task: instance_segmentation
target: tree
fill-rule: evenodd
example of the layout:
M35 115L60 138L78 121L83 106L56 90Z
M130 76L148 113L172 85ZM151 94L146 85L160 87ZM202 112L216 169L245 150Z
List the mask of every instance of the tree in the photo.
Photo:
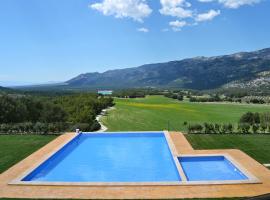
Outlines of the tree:
M184 98L183 95L179 95L178 93L177 98L179 101L183 101Z
M261 114L257 113L248 112L243 115L242 116L240 119L240 123L246 123L250 125L257 124L261 123L260 122L260 115Z

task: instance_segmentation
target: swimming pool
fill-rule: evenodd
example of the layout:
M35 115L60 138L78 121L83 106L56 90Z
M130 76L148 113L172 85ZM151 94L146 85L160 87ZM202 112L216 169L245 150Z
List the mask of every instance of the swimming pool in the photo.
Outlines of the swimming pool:
M57 152L51 157L28 175L21 181L42 182L176 182L182 181L180 177L164 134L163 132L156 132L154 133L128 133L90 134L84 133L79 135Z
M11 184L50 185L174 185L219 184L258 183L258 179L248 172L238 164L228 155L213 155L209 154L205 155L179 155L170 136L170 132L125 132L103 133L82 133L75 136L55 152L45 158L37 165L10 183Z
M198 156L182 157L178 158L187 179L187 181L233 181L237 180L240 181L244 180L248 180L248 177L242 172L230 161L224 156L213 156L210 155L206 156Z

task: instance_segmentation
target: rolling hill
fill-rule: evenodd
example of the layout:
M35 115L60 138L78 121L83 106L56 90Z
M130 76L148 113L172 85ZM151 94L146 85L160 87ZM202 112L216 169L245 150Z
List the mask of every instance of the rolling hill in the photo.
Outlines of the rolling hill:
M120 88L149 87L176 87L201 90L209 89L236 87L244 88L269 87L270 85L270 48L249 52L242 52L229 55L210 57L198 57L176 61L169 62L143 65L138 67L115 70L110 70L103 73L90 73L82 74L66 82L64 87L77 88L111 88L109 89Z
M9 93L14 91L12 89L0 86L0 94Z

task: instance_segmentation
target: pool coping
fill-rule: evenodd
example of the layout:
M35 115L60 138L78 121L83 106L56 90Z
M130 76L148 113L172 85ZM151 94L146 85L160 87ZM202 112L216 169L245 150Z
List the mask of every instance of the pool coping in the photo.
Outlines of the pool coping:
M131 132L85 132L76 134L64 143L60 145L56 148L50 153L41 158L37 163L14 179L7 184L12 185L22 185L29 186L33 185L38 186L157 186L162 185L166 186L189 185L216 185L239 184L257 184L262 182L255 176L246 169L239 163L228 154L225 153L221 154L183 154L179 155L170 135L169 131L133 131ZM26 181L22 181L23 177L24 178L49 159L52 156L59 151L77 137L78 137L82 134L100 135L103 134L127 134L146 133L157 134L164 133L165 138L176 168L179 176L181 180L179 181L150 182L56 182ZM240 180L218 181L188 181L183 168L178 160L179 157L198 157L202 156L223 156L227 159L246 176L249 180Z

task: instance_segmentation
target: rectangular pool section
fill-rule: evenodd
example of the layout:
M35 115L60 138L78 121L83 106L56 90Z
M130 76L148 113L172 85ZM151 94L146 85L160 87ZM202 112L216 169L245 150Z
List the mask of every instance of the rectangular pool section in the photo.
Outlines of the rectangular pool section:
M259 180L234 161L230 155L224 154L207 154L203 155L197 154L179 156L176 150L168 132L116 132L114 133L82 133L77 135L35 168L25 173L10 184L73 185L173 185L223 184L259 183Z
M28 175L21 180L25 182L99 182L160 182L180 182L181 179L172 155L165 136L163 132L151 133L108 133L98 134L84 133L77 136Z
M248 177L245 175L224 156L194 156L190 157L180 157L178 158L187 179L187 181L241 181L248 180Z

